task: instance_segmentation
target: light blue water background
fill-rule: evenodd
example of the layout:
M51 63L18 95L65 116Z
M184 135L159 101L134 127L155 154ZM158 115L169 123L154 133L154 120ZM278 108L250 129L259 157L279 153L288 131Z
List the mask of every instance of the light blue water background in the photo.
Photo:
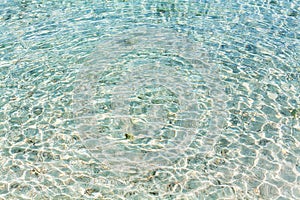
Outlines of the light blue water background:
M300 199L300 52L300 2L296 0L230 0L226 1L182 0L165 1L123 0L82 1L0 0L0 199L282 199Z

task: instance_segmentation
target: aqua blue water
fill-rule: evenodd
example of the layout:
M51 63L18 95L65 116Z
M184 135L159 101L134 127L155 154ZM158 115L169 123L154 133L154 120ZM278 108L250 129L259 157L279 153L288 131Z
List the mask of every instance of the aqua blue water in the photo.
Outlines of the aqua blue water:
M0 199L279 199L300 199L300 83L300 27L300 2L289 0L230 0L226 1L164 0L100 0L70 1L16 0L8 1L0 0L0 189Z

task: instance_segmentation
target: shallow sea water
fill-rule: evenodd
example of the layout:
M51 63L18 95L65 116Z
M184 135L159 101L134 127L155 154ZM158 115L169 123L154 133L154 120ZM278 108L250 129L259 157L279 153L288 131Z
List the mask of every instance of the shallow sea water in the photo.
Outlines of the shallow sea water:
M213 1L176 0L172 1L117 0L111 1L44 1L40 0L6 1L2 0L0 7L0 199L282 199L300 199L300 83L300 30L299 26L300 12L300 2L279 0Z

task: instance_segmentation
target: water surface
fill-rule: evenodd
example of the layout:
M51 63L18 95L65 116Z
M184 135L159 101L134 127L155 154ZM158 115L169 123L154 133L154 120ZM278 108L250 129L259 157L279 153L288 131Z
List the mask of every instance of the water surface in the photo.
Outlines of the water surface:
M300 185L299 66L299 1L217 1L213 2L180 0L176 1L114 1L50 1L1 1L0 6L0 121L1 164L0 198L7 199L187 199L300 199Z

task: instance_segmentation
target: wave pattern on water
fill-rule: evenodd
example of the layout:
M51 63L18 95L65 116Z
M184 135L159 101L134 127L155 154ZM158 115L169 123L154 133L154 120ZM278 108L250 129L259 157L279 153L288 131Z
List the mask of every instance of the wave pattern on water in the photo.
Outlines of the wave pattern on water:
M77 118L78 130L83 140L94 156L110 165L116 170L126 171L128 167L137 168L136 170L147 169L149 170L154 167L170 167L177 160L184 156L185 152L202 126L208 125L212 113L216 114L218 105L222 100L211 94L210 83L221 92L221 87L215 81L219 75L214 71L214 67L205 62L207 56L199 43L189 41L186 36L175 31L153 26L155 27L138 27L120 34L103 39L97 47L97 51L93 53L89 62L83 65L78 77L79 85L76 91L75 104ZM131 134L135 137L133 141L126 140L125 134ZM218 135L217 128L213 134Z
M299 1L273 0L230 0L226 1L162 0L138 0L134 1L118 0L87 0L83 1L61 0L46 1L42 0L28 0L16 1L2 0L0 7L0 198L5 199L206 199L300 199L299 182L300 178L300 121L300 82Z

